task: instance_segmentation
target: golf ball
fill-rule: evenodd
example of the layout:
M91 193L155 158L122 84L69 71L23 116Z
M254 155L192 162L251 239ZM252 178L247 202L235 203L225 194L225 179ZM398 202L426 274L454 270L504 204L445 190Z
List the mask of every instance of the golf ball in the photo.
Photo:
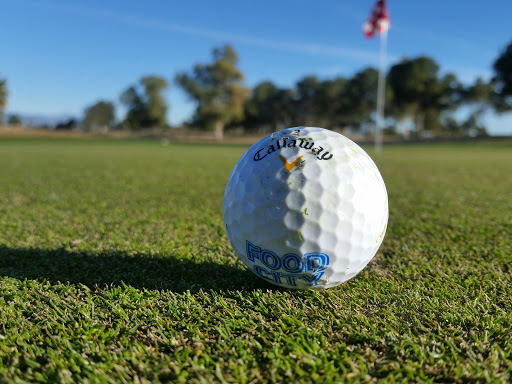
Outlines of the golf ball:
M226 232L237 256L258 276L276 285L299 289L315 289L332 287L348 280L360 272L375 255L384 238L388 219L388 200L385 185L378 168L362 148L342 135L326 129L311 127L296 127L275 132L254 144L238 161L231 173L224 193L223 214Z

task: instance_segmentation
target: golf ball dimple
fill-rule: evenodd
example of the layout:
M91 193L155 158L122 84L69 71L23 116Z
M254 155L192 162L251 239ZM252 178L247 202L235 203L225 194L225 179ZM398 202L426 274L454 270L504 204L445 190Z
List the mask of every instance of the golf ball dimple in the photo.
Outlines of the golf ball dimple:
M278 131L258 141L240 158L230 175L224 194L223 213L227 234L237 256L258 276L279 286L300 289L313 289L333 287L353 277L363 269L375 255L383 240L388 220L388 199L384 182L374 162L358 145L342 135L326 129L309 127L296 127Z

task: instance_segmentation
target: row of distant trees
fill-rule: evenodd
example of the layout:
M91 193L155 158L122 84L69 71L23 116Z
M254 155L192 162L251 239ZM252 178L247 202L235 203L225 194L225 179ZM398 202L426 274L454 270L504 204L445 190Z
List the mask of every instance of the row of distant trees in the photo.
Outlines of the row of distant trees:
M356 132L371 132L374 116L378 77L378 70L370 67L363 69L352 76L323 80L315 76L308 76L299 80L293 88L281 88L269 81L265 81L250 89L244 85L244 75L238 67L238 58L233 48L228 45L213 50L211 62L196 64L190 71L177 74L173 79L175 84L186 92L196 104L195 113L187 125L200 129L214 131L217 137L221 138L225 129L243 127L245 131L267 132L289 126L302 125L314 125L329 128L350 129ZM491 109L500 112L512 110L512 41L493 63L494 77L490 80L477 79L474 84L463 85L453 73L441 75L439 66L434 59L424 56L411 59L405 58L391 66L387 75L385 95L385 112L388 117L387 133L393 133L397 124L401 124L404 136L411 132L422 138L424 133L457 136L486 134L486 130L482 122L483 113ZM126 108L126 115L120 121L116 121L115 102L102 100L86 108L81 124L85 130L102 131L114 128L136 130L150 128L163 129L169 126L166 119L169 106L163 94L170 84L166 78L158 76L145 76L122 92L119 100ZM0 80L0 122L7 98L6 80ZM467 107L467 120L459 121L454 118L454 112L462 107ZM69 122L59 126L64 129L73 125Z
M197 106L194 116L189 124L202 130L213 130L218 138L222 138L226 125L241 124L245 122L245 103L250 97L250 90L243 85L244 76L237 67L238 59L234 50L230 45L213 49L213 62L206 64L196 64L190 73L179 73L174 80L177 85L186 91L191 98L196 102ZM168 109L168 105L162 93L170 86L168 82L164 77L154 76L147 76L140 79L138 83L129 87L120 94L120 102L126 107L127 112L123 120L118 124L118 128L136 130L149 128L164 129L167 125L166 117ZM115 110L114 103L110 101L100 101L85 109L83 123L86 130L104 130L115 125Z

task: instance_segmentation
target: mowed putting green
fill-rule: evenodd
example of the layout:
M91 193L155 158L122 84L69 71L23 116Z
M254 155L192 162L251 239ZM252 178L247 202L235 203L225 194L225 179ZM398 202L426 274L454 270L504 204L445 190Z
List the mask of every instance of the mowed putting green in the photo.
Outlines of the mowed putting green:
M512 380L512 141L384 147L381 156L373 156L385 180L389 195L390 215L386 238L374 260L355 278L331 290L298 292L275 288L245 269L233 253L223 227L222 196L230 171L247 147L164 143L158 141L45 139L4 139L0 139L0 382L146 382L315 383L380 381L385 382L506 382Z

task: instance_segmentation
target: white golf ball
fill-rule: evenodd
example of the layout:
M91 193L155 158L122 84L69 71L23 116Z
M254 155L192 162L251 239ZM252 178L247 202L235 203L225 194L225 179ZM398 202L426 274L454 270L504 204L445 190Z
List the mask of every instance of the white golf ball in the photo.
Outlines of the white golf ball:
M232 171L225 190L223 205L223 213L226 231L235 252L248 268L261 278L280 286L299 289L313 289L333 287L352 278L364 268L375 255L384 238L388 219L388 199L384 182L377 167L364 150L343 135L326 129L309 127L297 127L278 131L258 141L241 157Z

